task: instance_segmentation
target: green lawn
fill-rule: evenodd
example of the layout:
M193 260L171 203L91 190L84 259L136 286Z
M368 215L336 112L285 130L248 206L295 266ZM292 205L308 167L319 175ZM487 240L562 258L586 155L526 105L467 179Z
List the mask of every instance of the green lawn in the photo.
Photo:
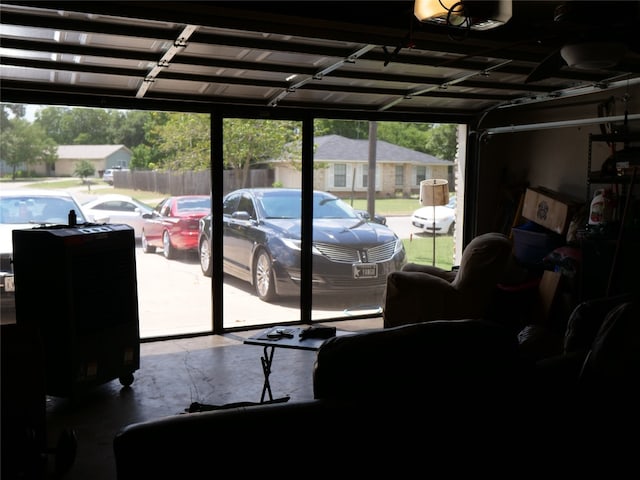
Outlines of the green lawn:
M65 179L49 181L43 181L30 183L29 187L47 189L62 189L78 187L86 187L88 190L92 185L96 185L99 183L93 180L88 183L83 183L83 181L78 178L65 178Z
M418 208L420 207L417 196L416 198L392 198L376 199L375 206L375 213L382 215L409 215ZM353 202L353 207L357 209L367 210L367 199L355 199ZM345 200L347 203L351 204L351 200Z
M135 198L154 207L157 203L157 199L165 197L163 193L128 189L118 189L107 186L102 180L91 180L90 183L83 183L79 178L67 178L58 180L30 183L30 187L36 188L53 189L65 189L78 187L82 187L86 192L95 195L100 195L114 193L127 195Z
M414 236L412 239L403 239L408 261L414 263L432 265L433 259L433 238L419 237ZM436 266L443 269L448 270L452 268L453 262L453 236L436 236Z

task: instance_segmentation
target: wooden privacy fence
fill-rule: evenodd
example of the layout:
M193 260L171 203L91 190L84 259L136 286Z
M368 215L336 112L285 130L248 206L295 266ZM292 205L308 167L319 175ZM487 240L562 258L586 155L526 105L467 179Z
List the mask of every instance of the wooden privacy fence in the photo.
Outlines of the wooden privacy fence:
M156 192L169 195L211 194L211 174L209 170L195 172L191 171L180 172L162 171L143 171L139 170L121 171L115 170L113 187L118 188ZM270 169L258 169L249 171L248 185L241 185L242 177L242 171L223 171L223 195L236 189L246 187L269 187L273 185L274 179L274 171Z

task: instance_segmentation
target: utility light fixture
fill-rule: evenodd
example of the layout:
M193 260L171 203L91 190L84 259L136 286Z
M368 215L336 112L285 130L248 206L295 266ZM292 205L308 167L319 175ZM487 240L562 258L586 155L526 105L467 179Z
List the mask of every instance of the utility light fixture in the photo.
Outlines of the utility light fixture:
M567 44L562 47L560 52L563 59L569 67L583 69L604 69L611 68L618 64L622 59L627 51L627 47L624 43L616 41L596 41L592 42L580 42Z
M505 24L512 17L512 0L496 0L492 1L472 0L415 0L414 7L414 14L419 21L426 23L431 23L446 26L450 26L475 30L489 30Z

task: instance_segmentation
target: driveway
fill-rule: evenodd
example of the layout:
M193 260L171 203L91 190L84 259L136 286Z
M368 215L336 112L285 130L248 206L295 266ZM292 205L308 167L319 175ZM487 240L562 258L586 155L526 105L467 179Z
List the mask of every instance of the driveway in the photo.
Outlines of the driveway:
M182 255L174 260L166 260L161 252L146 255L138 245L136 251L140 326L141 338L209 331L212 327L211 298L211 279L202 275L197 254ZM280 323L300 320L299 298L284 298L269 304L258 299L249 283L225 275L224 283L223 314L226 328L249 327L267 322ZM372 295L356 299L346 295L338 296L314 297L312 315L314 320L362 314L379 313L379 299ZM411 225L409 216L387 217L388 226L402 238L408 238L413 233L420 233L419 229Z
M410 216L387 216L387 226L392 230L402 239L406 239L410 238L412 234L424 233L424 231L412 225Z

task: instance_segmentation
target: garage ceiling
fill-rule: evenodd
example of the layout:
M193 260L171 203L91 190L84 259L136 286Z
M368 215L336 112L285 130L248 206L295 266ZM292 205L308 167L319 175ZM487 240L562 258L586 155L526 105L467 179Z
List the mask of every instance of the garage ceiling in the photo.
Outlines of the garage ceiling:
M560 11L584 2L534 1L513 1L511 21L487 32L421 23L414 17L412 1L272 2L116 2L1 2L0 7L1 94L2 102L208 112L214 106L256 109L275 112L301 109L332 112L333 116L430 118L434 121L466 121L494 108L568 96L577 91L599 90L640 78L640 42L636 24L639 17L639 2L585 2L589 10L574 10L554 20ZM600 69L569 68L559 56L560 48L571 42L620 41L627 50L616 65ZM605 57L613 58L613 50L606 50Z

